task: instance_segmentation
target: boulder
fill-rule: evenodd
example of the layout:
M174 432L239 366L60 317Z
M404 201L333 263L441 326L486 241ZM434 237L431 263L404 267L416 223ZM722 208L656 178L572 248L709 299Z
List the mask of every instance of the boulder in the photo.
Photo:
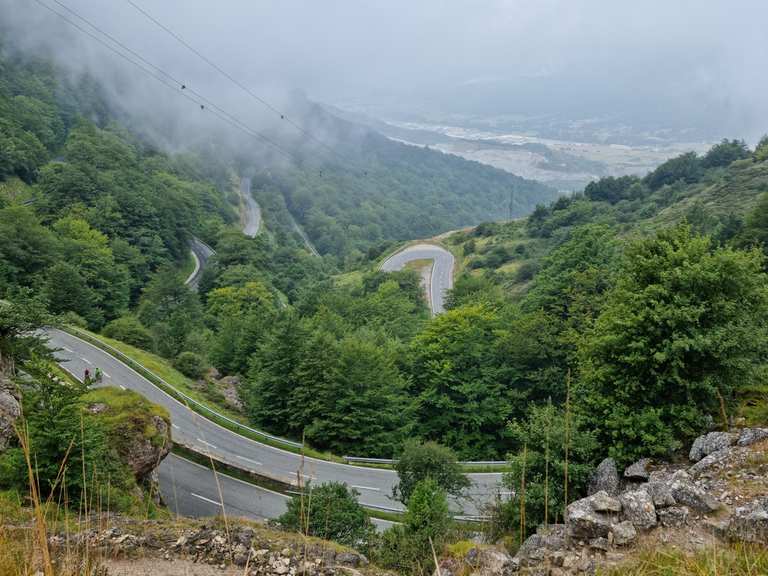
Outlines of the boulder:
M646 491L650 496L653 503L657 510L664 507L673 506L676 504L670 484L664 481L655 480L651 480L640 487L639 489Z
M588 498L592 509L598 512L613 512L617 513L621 511L621 502L617 498L610 496L604 491L600 491Z
M482 548L477 555L477 567L471 574L478 576L493 576L511 574L513 565L513 558L506 552L493 548Z
M695 439L689 453L690 461L697 462L707 455L732 445L736 439L735 435L727 432L711 432Z
M624 472L624 478L631 481L639 481L644 482L648 481L650 474L648 470L648 467L651 461L649 458L643 458L627 467Z
M616 517L616 510L620 509L621 503L604 492L599 492L594 495L571 503L566 510L566 522L568 537L576 539L590 541L600 537L607 537Z
M685 505L698 511L707 513L717 511L720 507L719 501L702 488L694 483L688 473L680 469L672 475L670 481L670 487L673 497L678 505Z
M702 473L702 472L715 465L724 462L730 454L730 447L725 447L706 456L697 462L689 468L690 474L695 477Z
M679 528L687 524L689 515L690 513L688 508L684 506L673 506L658 510L657 509L657 514L659 522L662 526L672 528Z
M741 431L737 442L738 446L748 446L763 440L768 439L768 428L746 428Z
M768 541L768 496L763 496L750 501L746 505L736 508L734 511L727 529L727 535L732 539L755 543L764 544Z
M170 427L164 418L158 416L152 416L151 421L157 434L152 437L145 435L136 435L126 438L120 452L124 456L136 479L140 482L147 479L169 452L172 445ZM157 437L166 438L165 442L160 444L155 441Z
M646 530L651 528L656 525L657 519L655 507L652 499L646 490L635 490L622 493L619 497L621 503L622 515L625 520L631 522L636 528Z
M597 467L590 480L588 490L588 495L592 495L598 492L603 491L612 496L617 495L619 490L619 478L616 463L612 458L605 458Z
M637 532L631 521L623 521L613 526L613 535L614 543L618 546L625 546L633 543L637 538Z
M16 436L14 425L21 413L19 401L13 392L14 388L9 380L0 375L0 452L4 451L8 446L11 441Z
M540 562L552 552L557 552L567 549L566 536L566 529L565 525L559 524L551 524L553 525L541 526L536 533L528 537L518 550L514 558L516 566L529 566Z

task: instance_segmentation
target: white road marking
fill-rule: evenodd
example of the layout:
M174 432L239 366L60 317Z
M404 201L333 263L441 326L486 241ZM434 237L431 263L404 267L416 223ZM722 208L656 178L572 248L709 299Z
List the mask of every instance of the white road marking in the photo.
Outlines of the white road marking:
M196 440L201 443L215 450L217 450L217 447L204 440L197 438Z
M81 360L90 365L92 365L92 362L87 359L83 357L81 357Z
M106 377L111 379L111 375L108 373L104 371L102 371L102 375Z
M126 387L123 385L119 385L119 386L122 390L126 390Z
M351 485L352 488L363 490L367 490L381 492L380 488L364 486L356 485Z
M252 463L259 466L263 465L263 463L256 461L246 457L235 454L237 455L235 455L238 459Z
M222 503L205 497L197 494L195 493L190 493L191 495L192 496L202 500L220 507L224 507Z
M61 349L69 353L75 353L71 349L65 346L61 346Z
M174 429L179 429L179 426L177 424L173 423L171 424Z

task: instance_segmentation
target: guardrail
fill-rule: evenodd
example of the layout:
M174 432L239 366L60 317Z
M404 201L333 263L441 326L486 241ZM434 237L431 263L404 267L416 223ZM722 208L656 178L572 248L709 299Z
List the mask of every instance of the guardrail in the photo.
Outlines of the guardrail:
M397 459L369 458L363 457L343 456L342 459L349 463L370 464L380 464L393 465L397 463ZM458 464L473 466L471 465L482 466L502 466L507 464L507 461L462 461Z
M209 415L211 420L222 425L226 428L236 432L241 431L247 432L246 436L251 435L298 449L304 447L301 443L278 437L250 427L212 409L184 393L125 354L108 344L75 327L65 326L64 330L105 351L115 357L175 399L201 415Z
M254 436L297 449L305 448L302 443L275 436L263 431L253 428L216 411L179 390L172 385L119 350L86 332L74 326L62 326L63 330L105 351L115 357L175 399L201 415L206 416L213 421L234 432L246 432L245 436ZM372 458L347 456L341 458L349 464L372 464L393 465L397 463L397 459ZM472 466L501 466L506 465L507 461L463 461L458 464Z

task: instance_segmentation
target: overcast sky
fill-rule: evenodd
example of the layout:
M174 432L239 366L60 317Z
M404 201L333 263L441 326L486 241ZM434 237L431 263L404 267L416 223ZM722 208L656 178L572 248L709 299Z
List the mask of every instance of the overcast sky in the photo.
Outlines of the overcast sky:
M755 138L768 130L768 0L751 0L379 0L133 0L247 85L277 101L285 89L299 88L315 99L334 104L367 106L389 116L405 118L411 113L518 114L561 114L575 119L609 115L636 121L677 124L697 123L723 135ZM208 94L233 104L244 96L124 0L60 0L149 59ZM13 43L28 48L53 46L58 57L73 66L92 67L101 78L112 78L119 69L116 57L45 10L34 0L0 0L0 21L14 30ZM38 0L64 12L56 0Z

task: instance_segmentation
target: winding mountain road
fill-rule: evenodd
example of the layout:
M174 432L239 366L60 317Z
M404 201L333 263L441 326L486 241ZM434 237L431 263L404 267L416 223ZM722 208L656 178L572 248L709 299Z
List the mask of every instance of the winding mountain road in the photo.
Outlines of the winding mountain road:
M79 379L87 368L92 372L97 366L103 371L103 384L132 389L154 402L163 406L170 412L174 441L202 454L210 454L219 461L287 484L295 484L299 473L303 479L319 483L334 481L344 482L358 491L360 503L370 507L401 512L403 506L391 497L392 488L397 481L397 473L392 470L354 466L307 457L249 439L224 428L193 411L164 392L142 376L106 352L68 333L55 329L48 329L49 345L57 350L56 355L63 367ZM473 516L479 515L480 504L493 500L498 492L502 474L496 473L468 474L472 483L466 498L452 501L452 508L455 514ZM182 489L194 490L191 486L187 488L177 482Z
M171 453L161 464L158 470L160 489L163 500L174 513L190 517L205 517L218 515L223 512L227 515L262 521L278 517L286 511L289 496L242 481L222 473L218 473L218 477L208 468ZM389 527L394 523L389 521L373 518L372 520L380 531Z
M193 271L185 282L191 289L196 291L203 273L206 264L209 258L215 254L215 251L209 246L194 236L190 242L190 247L191 253L195 262L195 266Z
M255 237L259 232L262 220L260 207L253 197L251 190L251 178L247 177L243 177L240 181L240 194L245 204L245 208L243 228L243 232L246 236Z
M433 262L428 284L426 288L427 297L433 316L442 313L444 309L444 297L446 292L452 288L453 282L454 257L449 251L435 244L420 243L409 246L387 258L380 267L381 271L389 272L403 269L407 263L418 260L432 260Z

